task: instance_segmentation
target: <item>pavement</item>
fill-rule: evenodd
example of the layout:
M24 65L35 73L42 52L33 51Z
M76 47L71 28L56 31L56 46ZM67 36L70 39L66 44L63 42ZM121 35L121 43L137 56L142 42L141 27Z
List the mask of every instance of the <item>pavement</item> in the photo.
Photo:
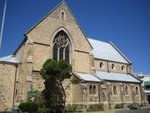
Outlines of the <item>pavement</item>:
M117 111L114 113L150 113L150 108L145 108L147 109L134 110L125 110Z

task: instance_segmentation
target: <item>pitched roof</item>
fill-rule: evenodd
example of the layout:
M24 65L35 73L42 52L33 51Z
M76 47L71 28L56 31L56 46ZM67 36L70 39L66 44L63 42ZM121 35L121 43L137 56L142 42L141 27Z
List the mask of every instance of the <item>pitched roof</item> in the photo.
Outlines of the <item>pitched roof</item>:
M86 82L102 82L102 80L101 80L95 76L90 74L82 73L77 72L77 73L74 74L76 75L82 80Z
M128 82L138 83L142 82L140 81L131 75L120 73L106 72L100 71L96 71L97 78L98 77L101 79L111 81L115 81Z
M113 47L115 46L110 43L108 43L92 39L88 38L89 41L93 47L92 54L93 52L94 58L106 60L118 62L123 63L127 63L125 64L130 63L132 63L125 57L126 56L122 54L121 51L120 51L115 47L117 46Z
M18 56L11 55L4 57L0 58L0 62L12 63L17 64L19 63L19 57Z

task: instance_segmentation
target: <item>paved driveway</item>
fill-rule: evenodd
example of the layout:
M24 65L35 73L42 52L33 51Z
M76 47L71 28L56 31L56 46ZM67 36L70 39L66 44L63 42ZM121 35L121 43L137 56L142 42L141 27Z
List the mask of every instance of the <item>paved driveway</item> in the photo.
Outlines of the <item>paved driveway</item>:
M114 113L150 113L150 107L149 109L145 109L137 110L127 110L117 111Z

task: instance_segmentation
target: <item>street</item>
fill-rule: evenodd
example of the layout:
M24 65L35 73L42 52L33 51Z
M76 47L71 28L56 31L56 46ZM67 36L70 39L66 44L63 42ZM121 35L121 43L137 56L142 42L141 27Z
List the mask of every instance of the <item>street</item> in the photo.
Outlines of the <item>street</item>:
M150 113L150 108L148 108L146 109L134 110L127 110L117 111L114 113Z

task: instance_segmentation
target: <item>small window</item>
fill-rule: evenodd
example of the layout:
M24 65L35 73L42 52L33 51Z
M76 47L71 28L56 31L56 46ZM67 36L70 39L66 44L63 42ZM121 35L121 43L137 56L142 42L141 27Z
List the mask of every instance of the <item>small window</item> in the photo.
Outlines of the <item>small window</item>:
M140 94L139 93L138 88L137 86L135 90L136 90L136 95Z
M65 16L65 12L63 10L60 14L60 19L64 20L66 15Z
M89 88L89 94L96 94L96 86L94 85L90 85Z
M111 68L114 69L115 67L114 63L113 65L112 63Z
M93 94L96 94L96 86L93 86Z
M123 65L121 68L123 72L125 67Z
M100 62L100 68L104 67L103 66L103 62Z
M93 93L92 88L92 86L90 85L89 89L89 93L92 94L93 94L92 91Z
M128 88L129 87L125 86L125 95L128 95Z
M115 86L113 86L113 94L116 95L117 95L117 87Z

